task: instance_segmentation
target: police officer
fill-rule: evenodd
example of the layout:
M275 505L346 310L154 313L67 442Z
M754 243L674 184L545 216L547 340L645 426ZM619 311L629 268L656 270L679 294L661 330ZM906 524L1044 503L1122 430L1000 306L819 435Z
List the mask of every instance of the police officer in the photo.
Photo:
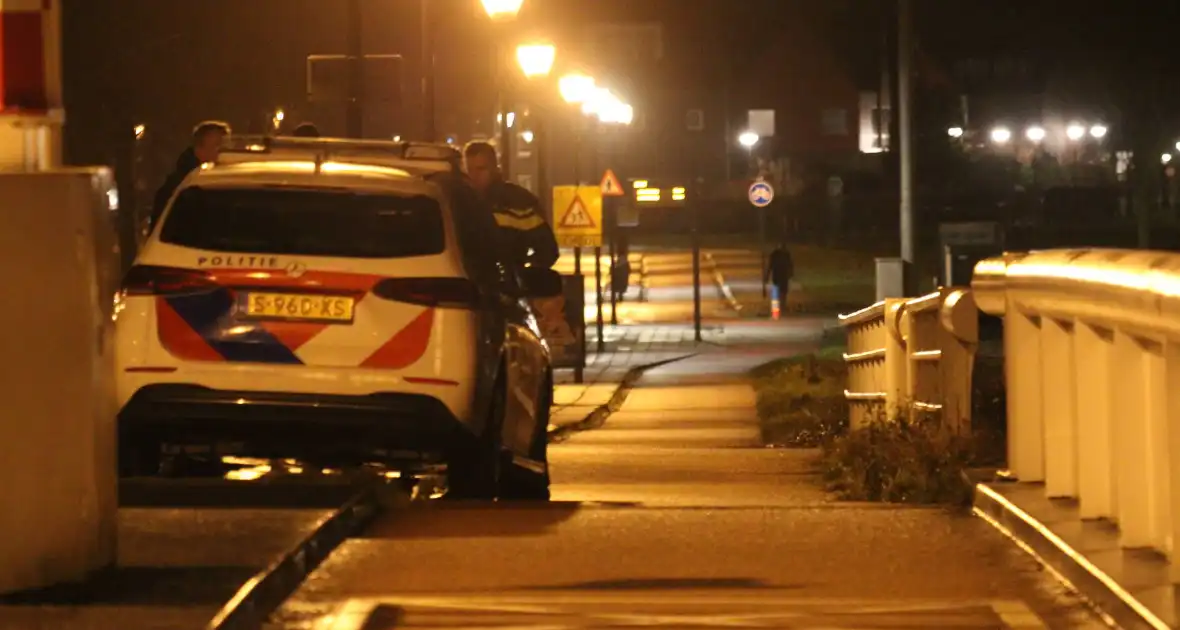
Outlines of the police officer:
M538 198L523 187L504 181L497 162L497 154L495 148L487 142L476 141L468 144L464 151L467 173L471 184L485 202L490 205L499 230L506 260L522 267L551 268L559 259L559 251L553 231L542 216Z

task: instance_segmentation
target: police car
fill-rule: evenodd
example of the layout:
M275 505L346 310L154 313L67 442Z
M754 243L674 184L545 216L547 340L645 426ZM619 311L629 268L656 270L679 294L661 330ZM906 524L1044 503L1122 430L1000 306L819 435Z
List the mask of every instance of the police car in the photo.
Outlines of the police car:
M445 465L450 493L466 497L547 498L546 442L552 383L550 357L527 300L560 293L560 276L546 269L505 270L489 241L496 225L458 173L458 153L439 145L323 139L244 139L182 182L125 278L116 311L120 460L123 475L156 474L162 461L162 446L211 446L248 457L291 458L328 465L370 462L374 456L438 461Z

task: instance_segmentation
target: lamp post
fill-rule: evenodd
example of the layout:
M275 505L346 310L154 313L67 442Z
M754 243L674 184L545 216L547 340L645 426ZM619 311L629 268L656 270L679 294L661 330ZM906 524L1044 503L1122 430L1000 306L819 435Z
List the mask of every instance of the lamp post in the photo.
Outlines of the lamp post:
M499 127L496 134L499 141L503 173L508 176L510 163L509 157L511 152L509 129L512 123L509 113L510 99L505 95L504 76L504 68L507 62L504 52L504 41L506 25L515 20L523 5L523 0L480 0L485 12L496 28L493 60L495 64L494 74L497 92L496 120Z
M761 139L756 132L749 130L742 133L738 137L739 144L747 150L747 169L751 170L754 163L753 152ZM765 207L758 207L757 212L760 252L760 263L762 270L766 269L766 240L765 217ZM766 274L763 272L762 294L765 299L767 293L767 285L765 279Z
M519 45L516 50L516 60L520 70L526 80L533 81L547 78L552 71L556 58L556 47L549 43L528 43ZM535 158L537 166L537 180L536 187L541 203L543 212L547 217L551 217L551 212L547 211L551 195L548 190L547 171L546 167L548 140L548 126L540 112L542 108L537 109L532 130L524 132L532 137L525 142L535 143ZM504 147L505 152L512 150L515 145L511 140L515 138L514 133ZM503 159L508 162L508 154Z

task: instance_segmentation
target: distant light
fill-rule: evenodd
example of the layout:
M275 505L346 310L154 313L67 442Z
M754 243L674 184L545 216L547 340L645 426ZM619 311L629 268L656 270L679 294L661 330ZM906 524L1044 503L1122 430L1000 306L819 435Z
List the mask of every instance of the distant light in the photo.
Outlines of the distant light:
M530 144L534 141L535 137L534 132L530 130L526 130L521 133L521 138L526 144Z
M1039 126L1034 126L1026 129L1026 137L1031 141L1036 142L1040 142L1046 137L1046 133L1045 129Z
M134 127L134 133L136 139L142 139L146 132L146 126L143 124L139 124Z
M1171 162L1173 158L1173 157L1170 153L1166 153L1161 156L1161 163L1163 164L1167 164Z
M993 142L1000 144L1007 143L1011 138L1011 134L1010 130L1004 127L996 127L990 133L990 137Z
M609 124L630 125L634 119L634 111L632 106L622 102L615 98L604 105L598 112L598 117L601 122Z
M504 118L504 117L503 113L498 113L496 119L496 121L498 124L503 122Z
M487 15L493 20L509 20L515 18L519 12L523 4L523 0L481 0L484 9Z
M1177 142L1175 145L1177 149L1177 151L1180 151L1180 142Z
M509 112L506 117L507 121L507 128L513 128L516 116L514 112Z
M1089 131L1091 136L1096 139L1100 139L1106 136L1108 132L1108 128L1104 125L1099 124L1091 127Z
M1070 140L1075 141L1082 139L1086 132L1085 128L1079 124L1071 124L1067 129L1067 136Z
M570 74L560 78L558 84L560 95L567 103L576 104L583 103L593 96L596 89L595 80L591 77L578 74Z
M963 136L964 132L963 128L955 126L957 127L950 127L947 131L948 136L955 138L959 138Z
M649 184L648 180L634 180L633 184L633 188L636 189L648 188ZM1177 144L1180 146L1180 143Z
M661 191L657 188L644 188L636 191L636 199L638 202L645 203L659 202L661 198Z
M682 187L673 187L672 190L672 201L684 201L686 198L686 189Z
M746 131L739 134L738 140L740 145L748 149L754 147L760 140L760 136L756 133L752 131Z
M397 135L393 136L393 141L396 142L400 142L402 141L402 137L400 135Z
M453 144L456 142L455 141L454 137L448 136L446 139L446 143L449 144Z
M285 112L281 109L277 109L274 115L275 120L282 122L285 118Z
M549 75L555 63L556 49L553 44L525 44L517 47L516 56L519 67L527 78L537 78L544 77Z

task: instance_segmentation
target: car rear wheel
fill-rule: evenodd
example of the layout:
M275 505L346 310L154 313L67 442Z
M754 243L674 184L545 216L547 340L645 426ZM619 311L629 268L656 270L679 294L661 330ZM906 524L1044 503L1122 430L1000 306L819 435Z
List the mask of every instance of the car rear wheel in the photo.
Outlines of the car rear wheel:
M502 473L500 497L507 500L546 501L550 499L550 478L547 458L548 436L552 394L552 385L547 383L540 399L537 421L529 451L529 459L542 467L540 471L509 464Z
M159 474L162 462L161 444L157 441L141 438L123 437L119 439L118 450L118 459L119 477L155 476Z
M452 499L465 499L494 500L499 493L503 457L501 443L502 428L506 412L506 392L502 382L497 382L489 409L484 433L475 444L452 455L447 464L447 474L448 486L446 497Z

